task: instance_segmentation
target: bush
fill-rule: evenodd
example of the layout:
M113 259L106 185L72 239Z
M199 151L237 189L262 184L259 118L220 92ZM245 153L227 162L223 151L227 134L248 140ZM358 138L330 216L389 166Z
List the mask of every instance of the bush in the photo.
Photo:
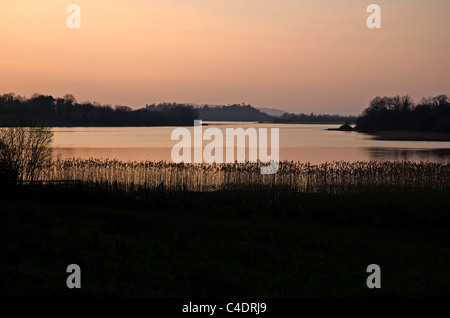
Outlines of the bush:
M40 172L45 165L51 161L52 157L52 152L50 145L53 139L53 133L51 128L30 125L14 124L7 127L0 128L0 184L13 184L22 183L25 181L33 181L37 179Z

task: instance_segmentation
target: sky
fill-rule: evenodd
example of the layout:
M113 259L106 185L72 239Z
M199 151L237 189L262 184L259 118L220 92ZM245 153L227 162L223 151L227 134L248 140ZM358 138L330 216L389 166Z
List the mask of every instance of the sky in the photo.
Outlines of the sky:
M168 102L210 104L248 103L254 106L282 109L289 112L359 114L373 97L410 94L417 102L421 97L450 93L450 1L442 0L276 0L1 0L0 8L0 94L12 92L29 97L34 93L48 94L60 97L70 92L80 101L96 101L103 104L124 105L139 108L151 103ZM366 24L367 16L366 8L371 2L381 6L381 29L369 29ZM81 29L67 28L67 6L74 3L81 7Z

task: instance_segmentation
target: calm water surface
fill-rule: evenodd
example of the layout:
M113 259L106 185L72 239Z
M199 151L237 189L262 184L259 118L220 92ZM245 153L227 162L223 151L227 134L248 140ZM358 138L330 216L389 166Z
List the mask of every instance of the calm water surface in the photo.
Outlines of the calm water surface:
M326 128L336 128L340 125L318 125L314 124L300 125L261 124L250 122L204 122L203 131L209 127L216 127L221 129L241 127L245 129L249 127L260 128L280 128L280 159L317 163L343 160L347 161L370 160L406 160L419 161L450 162L450 142L402 141L388 141L374 140L372 136L354 132L327 131ZM124 127L116 128L90 127L54 128L55 135L53 145L56 155L62 158L88 158L117 159L126 161L157 160L171 160L171 149L178 141L171 141L171 132L177 127ZM210 141L203 141L204 146ZM187 128L192 132L192 126Z

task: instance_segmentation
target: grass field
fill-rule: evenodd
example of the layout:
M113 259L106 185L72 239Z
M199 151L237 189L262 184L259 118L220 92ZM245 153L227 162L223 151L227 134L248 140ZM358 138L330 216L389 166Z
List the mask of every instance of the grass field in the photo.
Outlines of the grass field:
M356 194L294 193L273 193L273 189L250 191L181 192L157 191L143 201L123 191L92 189L64 189L57 187L33 188L23 187L2 192L0 199L0 296L5 297L31 296L46 297L267 297L440 297L450 296L450 245L449 218L450 204L447 191L416 189L404 190L371 188ZM367 266L374 263L380 265L382 272L382 289L371 290L366 287ZM77 263L81 268L81 289L71 290L66 287L66 266ZM291 198L266 201L267 197L280 195Z

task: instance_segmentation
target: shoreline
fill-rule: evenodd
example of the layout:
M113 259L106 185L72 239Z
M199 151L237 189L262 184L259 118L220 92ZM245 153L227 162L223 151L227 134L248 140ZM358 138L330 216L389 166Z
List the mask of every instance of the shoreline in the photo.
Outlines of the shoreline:
M392 140L413 141L441 141L450 142L450 134L446 133L433 132L411 131L379 131L381 132L367 133L374 136L376 140Z
M397 131L395 130L375 131L377 132L360 131L353 128L352 129L330 128L325 129L329 131L355 132L373 136L375 140L379 140L414 141L439 141L450 142L450 133L433 132L421 131L407 131L401 130Z

